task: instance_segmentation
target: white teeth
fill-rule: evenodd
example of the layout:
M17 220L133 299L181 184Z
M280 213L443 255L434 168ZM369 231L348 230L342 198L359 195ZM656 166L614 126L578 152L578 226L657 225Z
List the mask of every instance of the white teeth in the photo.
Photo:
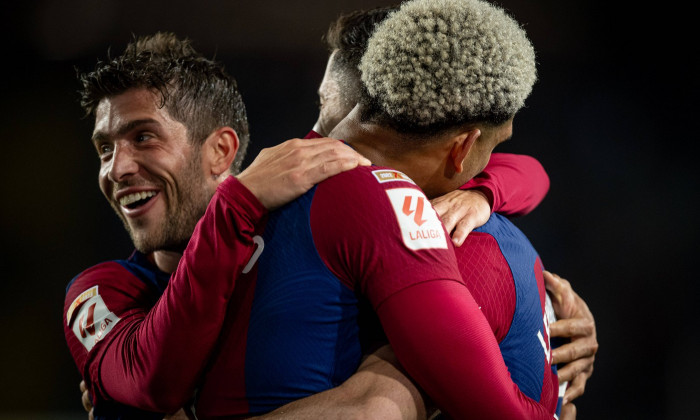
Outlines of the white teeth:
M119 205L126 206L140 200L150 197L155 196L157 192L151 191L146 191L144 192L138 192L126 195L119 199Z

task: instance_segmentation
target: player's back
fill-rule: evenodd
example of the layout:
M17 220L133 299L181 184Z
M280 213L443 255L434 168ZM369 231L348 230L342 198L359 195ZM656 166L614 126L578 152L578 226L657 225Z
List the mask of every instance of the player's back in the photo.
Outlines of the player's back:
M558 394L558 380L555 369L550 366L551 356L546 308L546 294L543 275L543 267L537 252L522 232L503 216L494 213L485 225L473 231L462 246L455 249L462 276L487 319L499 343L503 357L513 380L525 395L553 409L557 406Z
M250 270L238 279L223 329L220 344L212 358L198 397L197 412L201 418L223 415L240 415L265 413L294 400L338 386L356 371L362 358L358 322L358 286L353 281L341 280L336 274L339 265L347 266L346 256L342 252L322 251L318 248L319 240L343 245L349 235L339 232L338 226L352 224L363 237L370 231L383 238L382 232L370 226L391 227L398 231L396 217L386 192L387 188L400 185L422 194L413 183L396 171L380 171L375 167L359 167L325 181L294 201L271 213L267 221L257 234L258 249L252 256L258 261L250 266ZM353 214L356 220L367 219L366 212L372 212L392 219L365 225L347 220ZM379 179L378 172L391 174L391 183ZM356 203L363 203L354 210L349 208ZM351 253L361 252L355 246ZM402 241L397 232L395 240Z
M271 214L264 228L256 238L258 249L252 258L258 258L252 269L238 280L222 332L221 345L214 357L212 366L201 389L197 411L203 418L222 415L237 415L265 413L297 399L337 386L353 373L359 364L361 355L357 333L357 302L354 292L341 283L325 266L314 246L310 225L310 208L316 191L315 187L305 195Z

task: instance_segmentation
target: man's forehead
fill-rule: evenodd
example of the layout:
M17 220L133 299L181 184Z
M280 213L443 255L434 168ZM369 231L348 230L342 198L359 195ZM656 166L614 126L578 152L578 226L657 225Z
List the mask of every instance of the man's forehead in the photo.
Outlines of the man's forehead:
M133 121L168 122L172 119L164 108L160 107L160 100L159 96L145 89L133 89L121 94L105 98L100 101L95 112L95 122L93 134L101 133L105 134L115 132L123 129L125 125L129 125Z

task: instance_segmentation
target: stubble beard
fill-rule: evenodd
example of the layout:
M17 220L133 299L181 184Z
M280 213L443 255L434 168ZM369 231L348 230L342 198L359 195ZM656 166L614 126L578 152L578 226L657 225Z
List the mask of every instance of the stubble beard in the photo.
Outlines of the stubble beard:
M181 173L177 180L177 190L172 192L175 196L170 196L165 201L166 209L164 217L156 222L155 226L149 230L133 228L118 208L113 204L131 238L136 249L145 254L161 250L166 251L183 252L187 245L193 233L197 223L204 214L212 195L208 189L201 170L201 164L197 159L193 159ZM165 189L161 189L161 194L164 194Z

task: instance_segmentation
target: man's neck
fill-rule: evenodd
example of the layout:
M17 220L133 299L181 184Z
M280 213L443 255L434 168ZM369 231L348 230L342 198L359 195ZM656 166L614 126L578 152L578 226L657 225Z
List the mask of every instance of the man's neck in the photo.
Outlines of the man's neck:
M169 274L173 273L177 267L178 263L182 256L182 253L171 251L156 251L150 254L149 257L153 262L160 270Z
M430 199L452 191L464 183L448 171L446 158L449 151L437 144L433 144L406 148L407 141L402 135L394 130L372 123L360 121L359 105L343 120L334 128L329 137L343 140L349 144L358 152L369 159L375 165L388 167L401 171L410 177L425 193Z

